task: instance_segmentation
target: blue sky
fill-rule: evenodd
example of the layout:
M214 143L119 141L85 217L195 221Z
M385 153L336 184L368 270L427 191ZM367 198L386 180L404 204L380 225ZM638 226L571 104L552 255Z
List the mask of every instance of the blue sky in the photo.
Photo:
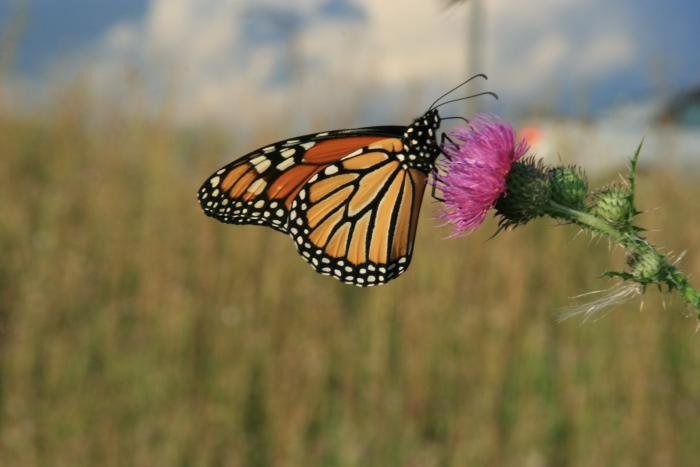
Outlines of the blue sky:
M30 0L24 2L14 0L0 0L0 27L5 27L5 22L19 6L26 12L26 28L20 43L16 66L22 72L33 74L41 72L43 67L66 52L84 47L95 41L99 41L106 31L117 22L140 19L145 15L148 2L144 0Z
M36 81L50 81L51 65L69 59L98 70L103 85L124 61L134 58L141 65L168 62L168 70L149 68L142 71L158 83L175 71L189 100L182 107L200 108L199 116L226 118L231 101L245 101L247 94L269 97L271 106L288 98L287 82L295 72L302 76L303 88L332 93L340 106L348 100L335 94L332 82L342 76L344 89L377 89L379 93L398 95L418 82L435 91L459 80L466 73L463 60L467 4L443 11L439 0L403 0L378 2L370 0L27 0L23 2L0 0L0 27L5 27L13 5L24 3L27 14L27 26L18 51L16 69L20 75ZM492 77L490 84L514 105L536 107L542 102L557 110L573 110L584 94L587 110L595 110L663 88L674 90L700 83L700 62L697 47L700 41L700 3L696 0L486 0L485 69Z

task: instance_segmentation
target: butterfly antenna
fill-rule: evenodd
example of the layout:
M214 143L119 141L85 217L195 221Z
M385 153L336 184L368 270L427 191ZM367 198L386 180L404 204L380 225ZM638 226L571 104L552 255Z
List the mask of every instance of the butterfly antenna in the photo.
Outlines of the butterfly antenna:
M496 99L497 100L499 99L497 94L493 92L487 91L486 92L482 92L471 95L465 97L449 100L442 103L434 107L436 109L444 105L473 98L474 98L487 95L492 97Z
M475 79L479 78L483 78L484 80L488 80L487 74L480 73L472 76L466 80L450 90L439 97L432 103L428 110L433 109L436 104L442 99Z
M469 120L463 117L459 116L451 116L449 117L441 117L441 120L445 120L458 119L463 121L468 124L470 123Z

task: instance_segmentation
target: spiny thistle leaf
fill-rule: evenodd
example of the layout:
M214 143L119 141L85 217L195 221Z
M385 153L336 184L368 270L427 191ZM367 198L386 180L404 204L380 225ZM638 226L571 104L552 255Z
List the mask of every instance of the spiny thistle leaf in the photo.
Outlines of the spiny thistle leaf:
M606 271L600 275L602 276L600 277L613 278L620 278L624 280L633 280L634 276L631 274L627 272L621 271Z
M644 143L644 138L642 138L633 155L629 163L629 172L627 177L629 185L629 204L632 209L632 216L636 216L642 212L636 209L634 201L635 197L636 181L637 169L639 157Z

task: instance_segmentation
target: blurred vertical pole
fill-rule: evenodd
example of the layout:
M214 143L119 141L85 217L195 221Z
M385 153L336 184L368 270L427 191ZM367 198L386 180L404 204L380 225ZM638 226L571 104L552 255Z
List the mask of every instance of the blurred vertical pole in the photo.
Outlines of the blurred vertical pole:
M0 111L3 111L5 106L9 105L9 90L5 88L10 86L9 82L16 55L24 32L26 28L28 15L27 10L28 8L25 1L11 2L7 9L9 13L7 17L1 19L0 24ZM7 92L8 96L4 96Z
M278 42L284 47L284 51L277 59L277 73L273 77L275 85L288 84L294 89L303 75L303 53L301 39L303 17L297 8L267 5L260 1L261 5L253 4L246 13L246 23L251 30L255 30L259 40L269 42Z
M484 9L483 0L469 0L469 6L470 10L467 16L467 76L485 72L483 65L483 34L485 25L484 22ZM481 99L470 99L465 101L467 115L473 114L481 110ZM483 82L479 80L475 80L469 89L469 94L477 93L483 90Z

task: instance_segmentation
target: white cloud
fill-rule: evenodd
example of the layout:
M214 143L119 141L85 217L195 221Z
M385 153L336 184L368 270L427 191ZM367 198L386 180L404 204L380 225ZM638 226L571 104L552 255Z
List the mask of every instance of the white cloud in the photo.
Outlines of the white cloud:
M521 96L531 93L544 84L550 83L558 70L567 63L568 59L573 53L573 46L567 38L559 33L554 33L541 38L513 62L498 63L494 66L501 71L496 76L502 75L511 77L511 79L502 81L504 86L514 95Z
M630 36L615 31L597 36L590 42L586 44L582 44L582 49L577 66L577 71L586 78L597 78L602 77L610 72L630 64L636 59L637 52L634 44Z
M123 61L136 61L151 81L175 88L176 114L184 120L213 119L234 124L254 113L260 118L296 118L289 111L314 108L330 112L359 102L357 95L371 87L396 94L422 83L433 92L460 81L465 75L468 4L445 10L439 0L353 0L365 13L365 21L346 21L338 17L320 17L321 6L328 0L303 0L292 3L281 0L152 0L147 16L138 24L118 24L106 34L98 59L92 64L105 88L110 73ZM484 0L484 37L485 71L493 77L489 85L515 103L551 92L551 85L563 75L576 80L591 80L610 74L633 62L637 54L634 41L606 0L530 0L522 3L511 0ZM296 33L288 35L289 40L250 40L250 8L293 9L300 21ZM292 65L298 75L298 82L292 88L274 78L285 65ZM607 7L605 20L589 26ZM281 33L275 21L269 25L273 32ZM411 105L425 105L422 97Z

